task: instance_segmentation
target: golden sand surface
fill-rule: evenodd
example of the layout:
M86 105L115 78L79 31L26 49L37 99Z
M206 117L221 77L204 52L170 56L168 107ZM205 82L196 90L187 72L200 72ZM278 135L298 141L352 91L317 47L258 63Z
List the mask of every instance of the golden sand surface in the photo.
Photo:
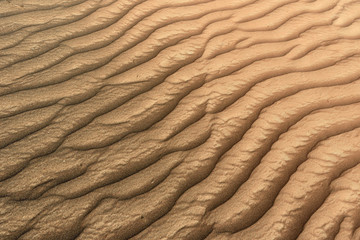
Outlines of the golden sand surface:
M165 240L169 239L192 240L204 239L237 240L360 240L360 0L0 0L0 240Z

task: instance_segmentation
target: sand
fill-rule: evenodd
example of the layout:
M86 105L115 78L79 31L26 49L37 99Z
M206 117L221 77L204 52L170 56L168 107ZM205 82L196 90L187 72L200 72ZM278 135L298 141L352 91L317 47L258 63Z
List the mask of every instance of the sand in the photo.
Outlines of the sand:
M7 240L144 240L188 239L281 240L360 240L360 0L102 0L1 0L0 5L0 240Z

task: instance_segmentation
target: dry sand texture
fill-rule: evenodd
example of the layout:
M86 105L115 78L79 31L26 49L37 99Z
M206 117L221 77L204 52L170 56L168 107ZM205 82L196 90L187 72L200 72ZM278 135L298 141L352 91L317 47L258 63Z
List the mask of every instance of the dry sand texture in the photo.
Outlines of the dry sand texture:
M360 240L360 0L77 0L1 0L0 8L0 240L119 240L123 239L150 240L180 239L301 240Z

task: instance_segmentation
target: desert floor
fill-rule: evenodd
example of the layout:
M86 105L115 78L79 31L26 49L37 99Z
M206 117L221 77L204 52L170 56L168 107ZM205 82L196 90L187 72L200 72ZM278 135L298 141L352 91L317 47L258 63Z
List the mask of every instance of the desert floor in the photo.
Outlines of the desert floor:
M169 239L194 240L200 239L243 240L360 240L360 0L0 0L0 240L7 240L165 240Z

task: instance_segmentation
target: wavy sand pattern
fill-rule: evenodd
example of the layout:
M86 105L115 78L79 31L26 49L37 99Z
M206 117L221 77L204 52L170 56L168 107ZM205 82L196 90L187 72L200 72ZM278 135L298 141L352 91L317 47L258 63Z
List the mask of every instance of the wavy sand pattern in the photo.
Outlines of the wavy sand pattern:
M141 239L156 240L172 239L309 240L315 239L360 240L360 0L61 0L2 0L0 7L0 240L100 240Z

